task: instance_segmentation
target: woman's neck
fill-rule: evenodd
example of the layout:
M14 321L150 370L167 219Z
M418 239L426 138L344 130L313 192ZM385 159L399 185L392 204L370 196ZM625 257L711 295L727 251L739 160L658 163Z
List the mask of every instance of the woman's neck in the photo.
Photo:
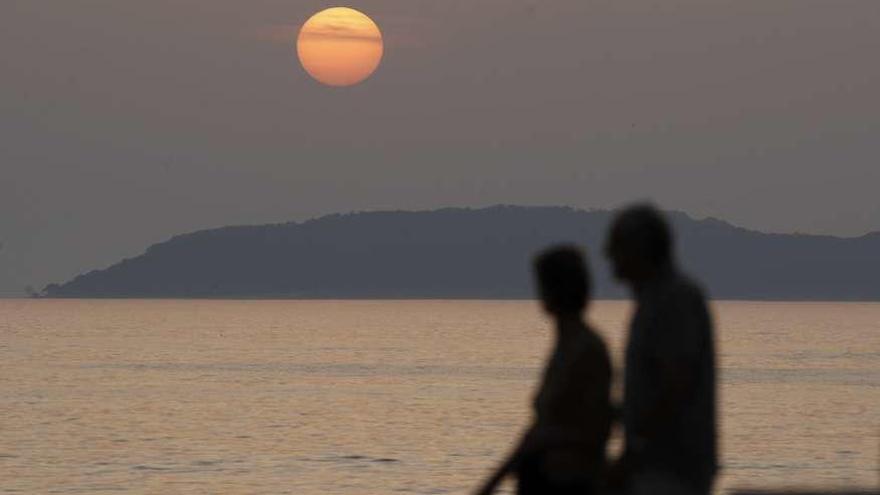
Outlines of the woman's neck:
M576 335L583 330L584 325L583 316L579 313L567 313L558 315L556 319L556 325L557 335L560 340L566 339Z

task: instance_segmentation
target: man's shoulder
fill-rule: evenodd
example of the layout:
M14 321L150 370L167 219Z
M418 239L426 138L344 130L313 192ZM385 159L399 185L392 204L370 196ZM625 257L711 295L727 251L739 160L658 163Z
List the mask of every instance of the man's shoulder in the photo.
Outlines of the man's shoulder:
M707 333L711 333L712 324L707 301L702 288L699 284L685 275L677 275L669 278L665 285L658 309L658 324L664 328L662 341L664 345L675 346L684 341L695 343L703 339L698 336ZM681 345L683 349L689 346Z
M674 303L703 303L706 299L705 292L701 284L684 273L676 272L668 277L662 291L663 297L667 302Z

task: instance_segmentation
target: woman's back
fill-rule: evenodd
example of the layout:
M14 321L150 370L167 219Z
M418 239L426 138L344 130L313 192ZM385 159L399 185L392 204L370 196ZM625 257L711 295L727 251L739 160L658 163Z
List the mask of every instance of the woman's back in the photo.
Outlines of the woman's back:
M606 346L596 333L583 322L590 295L590 281L585 258L578 247L562 246L550 249L537 256L534 263L538 292L544 309L554 320L556 344L545 369L542 381L534 400L535 420L512 454L485 483L478 493L484 495L492 494L507 474L516 473L518 480L518 494L523 495L577 494L582 495L594 493L604 469L606 444L610 430L611 410L609 400L611 377L611 366Z
M611 380L611 367L607 347L595 332L580 322L568 323L560 332L559 338L546 367L541 385L534 402L537 428L553 438L546 450L538 454L532 462L538 462L540 470L552 481L594 484L604 468L605 448L611 425L610 388Z

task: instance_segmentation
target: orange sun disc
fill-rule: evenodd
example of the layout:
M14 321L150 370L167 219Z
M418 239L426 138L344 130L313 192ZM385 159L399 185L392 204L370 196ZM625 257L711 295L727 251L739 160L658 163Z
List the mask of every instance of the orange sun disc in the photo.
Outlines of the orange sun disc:
M311 17L301 28L297 42L297 53L302 66L311 77L324 84L337 87L353 86L362 82L371 76L379 66L384 52L384 45L381 31L375 22L364 14L351 8L336 7L324 10Z

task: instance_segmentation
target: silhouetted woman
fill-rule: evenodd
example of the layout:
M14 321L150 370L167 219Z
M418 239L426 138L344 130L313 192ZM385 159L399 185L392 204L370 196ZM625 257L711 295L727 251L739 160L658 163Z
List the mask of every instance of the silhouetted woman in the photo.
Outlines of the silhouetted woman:
M499 467L478 493L484 495L491 494L508 474L516 475L518 482L517 494L525 495L573 494L584 495L593 493L605 466L605 448L611 421L609 394L611 375L610 362L604 341L585 323L583 315L590 296L590 286L586 263L580 251L572 247L557 247L540 254L534 264L538 289L545 311L555 319L556 342L543 376L540 388L534 399L534 421L509 459Z

